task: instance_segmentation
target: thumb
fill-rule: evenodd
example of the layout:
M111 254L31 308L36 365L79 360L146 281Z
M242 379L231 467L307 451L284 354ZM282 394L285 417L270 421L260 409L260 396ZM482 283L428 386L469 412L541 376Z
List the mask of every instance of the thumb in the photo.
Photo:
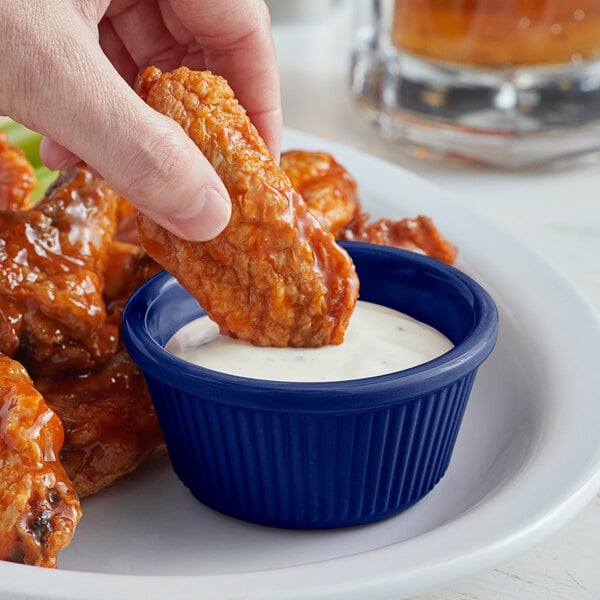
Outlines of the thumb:
M178 124L157 113L134 95L127 109L119 111L118 134L109 131L105 133L107 140L103 145L96 144L78 149L79 143L74 141L70 147L91 166L100 173L113 189L158 223L180 237L194 241L203 241L213 238L225 228L231 215L231 203L225 186L203 154L184 133ZM106 123L115 122L107 118Z
M147 132L142 147L136 147L129 151L126 143L115 149L109 146L112 156L108 166L102 167L106 160L103 148L91 152L86 162L98 173L104 170L103 176L116 191L157 222L180 237L195 241L205 241L218 235L230 220L231 204L225 187L199 150L185 138L181 141L182 132L175 130L170 146L161 135L154 145ZM40 146L40 155L45 165L52 170L62 169L81 160L79 156L53 140L44 137ZM79 153L86 155L84 147Z
M194 241L208 240L219 234L228 223L231 212L231 203L224 185L208 161L178 125L147 106L120 78L116 72L105 72L103 79L95 81L95 88L85 95L80 87L72 96L67 112L84 115L71 122L71 126L53 133L52 137L58 144L85 161L105 179L113 189L162 226L180 237ZM65 160L64 151L55 149L55 157L61 162ZM45 152L42 146L42 157L52 163L52 152ZM56 167L60 164L47 164Z

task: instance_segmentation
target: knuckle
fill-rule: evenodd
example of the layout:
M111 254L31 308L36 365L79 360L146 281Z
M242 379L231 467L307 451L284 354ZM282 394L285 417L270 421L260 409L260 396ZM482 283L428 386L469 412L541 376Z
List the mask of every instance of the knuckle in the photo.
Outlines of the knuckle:
M141 208L160 210L166 196L170 198L177 195L177 190L189 175L194 159L186 146L181 143L182 133L173 127L163 127L153 130L151 135L146 135L139 146L135 148L125 164L119 168L121 172L119 191L123 196Z

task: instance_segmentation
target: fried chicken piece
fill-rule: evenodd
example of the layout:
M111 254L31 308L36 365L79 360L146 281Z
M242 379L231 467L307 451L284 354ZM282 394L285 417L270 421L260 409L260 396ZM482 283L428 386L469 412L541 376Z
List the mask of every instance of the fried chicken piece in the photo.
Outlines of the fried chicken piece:
M0 351L19 359L34 376L51 376L70 370L88 369L117 351L119 334L118 326L108 321L103 298L103 271L106 252L114 237L116 229L116 203L118 196L102 181L94 176L82 165L66 170L48 192L44 199L33 208L25 211L0 211L0 229L3 235L0 245Z
M136 245L139 245L137 222L137 209L128 201L121 197L118 198L117 205L117 211L116 215L117 221L117 231L115 235L116 240Z
M104 281L103 299L105 303L108 320L120 327L123 308L132 293L146 280L160 271L161 267L138 245L119 241L115 241L108 246L105 254L103 275Z
M362 213L346 227L340 231L339 239L363 241L398 247L415 251L420 251L427 255L451 264L455 261L457 254L457 248L442 236L429 217L419 215L416 219L408 218L396 221L384 219L369 223L369 215Z
M79 500L58 458L63 441L63 428L59 419L33 385L25 369L17 362L0 354L0 560L55 568L59 551L69 544L81 515Z
M35 379L35 386L43 392L49 405L57 412L65 427L65 443L61 452L61 460L80 497L96 493L124 475L133 471L148 454L162 443L162 434L141 372L129 357L123 348L91 370L70 372L60 377ZM107 245L103 263L104 288L102 295L106 308L106 319L120 332L123 307L133 291L161 268L139 246L123 242L115 241Z
M360 204L357 188L357 182L347 170L335 160L331 153L297 150L290 150L281 154L280 165L290 180L294 189L301 195L308 209L317 219L323 228L335 237L339 235L341 229L350 223L360 210Z
M148 67L140 79L140 95L149 105L178 122L212 164L227 187L232 200L232 216L229 225L215 240L194 244L178 238L144 215L139 218L140 242L147 252L176 277L219 325L221 332L261 346L316 346L341 343L357 298L358 280L351 259L309 212L299 194L294 191L288 178L276 163L225 80L208 72L195 72L183 67L165 74L155 67Z
M9 143L7 136L4 132L0 130L0 210L21 210L29 208L31 204L31 193L36 186L36 180L33 168L25 156L23 151Z
M133 471L152 451L163 443L162 435L144 379L143 375L126 352L122 350L88 373L67 375L61 378L37 379L35 383L37 389L42 393L48 404L59 416L65 430L65 441L60 455L60 459L79 496L83 497L93 494L110 485L117 479Z
M307 207L320 222L323 227L341 240L355 240L399 247L423 253L449 263L454 263L457 253L457 248L444 238L428 217L419 216L415 219L407 218L397 221L382 219L372 222L368 214L362 212L356 182L349 172L328 153L322 152L294 150L282 153L280 165L290 178L295 189L302 195Z

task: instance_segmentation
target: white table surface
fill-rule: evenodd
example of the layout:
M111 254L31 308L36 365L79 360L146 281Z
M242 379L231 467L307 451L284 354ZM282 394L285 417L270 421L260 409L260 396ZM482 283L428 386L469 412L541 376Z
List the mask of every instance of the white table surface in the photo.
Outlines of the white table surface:
M596 310L600 311L600 154L561 167L532 169L515 172L502 171L439 160L419 160L380 138L377 132L357 115L349 93L349 60L354 22L352 1L343 1L331 13L317 19L273 24L281 75L285 126L303 131L350 146L397 163L449 191L461 202L499 224L517 238L527 243L532 250L542 255L586 297ZM565 527L538 546L491 571L478 574L431 593L419 596L416 600L600 600L600 494Z

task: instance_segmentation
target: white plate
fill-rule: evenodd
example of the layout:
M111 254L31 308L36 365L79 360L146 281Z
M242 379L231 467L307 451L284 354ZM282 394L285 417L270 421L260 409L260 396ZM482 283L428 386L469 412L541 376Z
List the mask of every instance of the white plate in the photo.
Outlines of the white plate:
M448 473L426 498L403 514L379 523L345 530L304 532L272 529L240 522L214 512L195 501L171 473L166 455L160 453L133 475L108 490L83 502L84 515L71 545L60 556L60 569L50 570L0 562L0 597L72 600L234 599L400 599L443 585L449 581L492 566L528 549L561 526L589 501L600 486L600 420L598 351L600 332L599 318L566 283L541 259L422 179L377 159L294 131L286 131L284 148L328 149L358 178L364 207L375 217L431 216L444 234L460 246L459 267L473 275L492 293L500 309L499 341L491 358L480 370Z

